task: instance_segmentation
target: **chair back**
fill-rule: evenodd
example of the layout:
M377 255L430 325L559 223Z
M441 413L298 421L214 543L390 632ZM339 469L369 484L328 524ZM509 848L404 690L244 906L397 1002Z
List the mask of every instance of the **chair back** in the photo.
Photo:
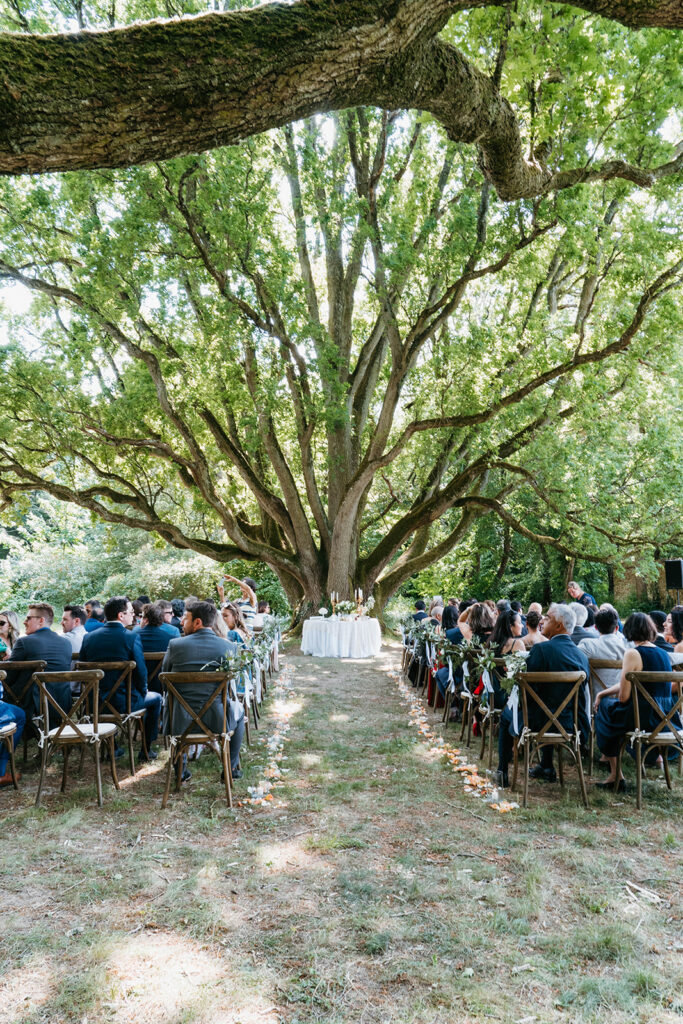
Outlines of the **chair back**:
M648 705L655 713L656 727L650 731L647 739L648 743L656 742L659 736L661 742L663 733L672 733L675 738L671 744L683 749L683 738L673 722L673 717L677 714L681 715L683 711L683 672L649 672L628 672L626 676L632 687L632 699L635 727L637 731L641 732L641 703ZM679 686L678 699L674 701L672 708L667 713L658 705L648 688L648 684L677 682Z
M590 674L590 684L593 695L598 692L606 686L598 674L600 670L605 670L620 671L623 665L621 660L616 660L597 658L589 658Z
M227 706L229 674L225 672L208 672L170 672L160 673L159 678L166 690L167 700L169 731L173 733L172 725L175 706L179 704L191 718L182 733L174 736L176 743L183 746L189 733L201 736L202 732L206 737L206 742L217 739L219 734L213 731L201 719L220 695L222 710L222 734L227 733ZM183 695L183 689L200 684L213 688L199 712L192 708Z
M144 652L144 660L147 668L148 678L147 682L148 690L155 692L162 692L163 688L159 679L158 679L163 661L166 652Z
M87 662L77 661L74 667L80 671L93 670L101 670L103 675L107 673L119 673L112 685L105 694L98 694L98 698L101 704L100 717L107 716L121 724L124 715L131 715L132 706L132 674L136 667L136 661L117 661ZM113 703L113 699L119 691L123 691L125 698L125 712L121 712Z
M3 668L6 674L3 686L4 695L3 699L8 703L21 706L25 696L34 683L33 674L46 670L47 662L41 660L25 661L16 660L3 662ZM21 684L17 684L15 677L27 672L30 676Z
M538 743L542 744L544 736L549 733L558 734L565 743L572 746L579 734L578 725L578 704L581 687L587 677L582 670L572 672L532 672L520 673L517 677L522 703L524 728L529 730L530 710L535 704L547 719L540 730L534 730ZM541 690L549 684L566 684L566 693L561 703L555 710L551 710L536 688L540 685ZM560 716L571 703L573 712L575 737L571 737L559 720Z
M65 729L73 730L82 743L91 742L90 737L79 728L79 722L88 715L88 725L92 725L94 737L98 734L99 717L98 710L99 682L105 673L100 670L66 672L36 672L33 678L39 690L40 710L43 723L50 722L50 707L54 711L53 720L57 722L56 731L51 739L53 743L58 743ZM61 683L74 681L80 688L80 693L68 711L64 710L56 701L48 689L49 684ZM73 732L70 739L73 743Z

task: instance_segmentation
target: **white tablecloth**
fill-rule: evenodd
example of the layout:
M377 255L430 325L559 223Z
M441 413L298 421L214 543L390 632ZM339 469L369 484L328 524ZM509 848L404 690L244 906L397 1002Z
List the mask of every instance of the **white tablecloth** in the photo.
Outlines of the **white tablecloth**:
M364 616L359 619L343 620L336 618L326 619L310 619L303 622L302 653L319 657L330 657L359 659L373 657L379 654L381 645L381 634L379 620Z

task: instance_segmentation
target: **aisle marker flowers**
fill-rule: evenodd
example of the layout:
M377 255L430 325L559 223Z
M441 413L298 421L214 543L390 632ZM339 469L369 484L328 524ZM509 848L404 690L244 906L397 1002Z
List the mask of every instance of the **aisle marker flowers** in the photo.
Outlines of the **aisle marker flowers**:
M428 743L430 752L439 754L446 758L453 771L462 777L464 792L483 800L493 809L501 813L507 813L519 807L518 803L500 799L495 786L489 778L480 774L477 765L471 762L469 753L464 755L460 749L449 744L431 728L422 700L413 692L413 687L407 684L399 673L392 671L389 676L396 681L402 700L408 705L411 724L415 726L421 738Z
M274 798L272 791L284 783L284 775L289 771L281 765L284 755L285 742L290 729L290 719L296 708L290 702L296 695L293 688L294 682L294 674L293 667L287 663L271 685L272 689L271 707L272 712L268 719L271 730L265 740L267 762L261 777L256 785L247 787L248 797L238 802L238 806L267 806L273 802Z

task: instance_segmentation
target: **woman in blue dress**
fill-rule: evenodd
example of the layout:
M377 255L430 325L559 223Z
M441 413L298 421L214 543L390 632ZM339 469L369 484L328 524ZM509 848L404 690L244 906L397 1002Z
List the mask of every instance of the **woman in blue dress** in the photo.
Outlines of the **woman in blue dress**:
M632 613L624 623L624 637L635 646L626 650L623 658L620 682L598 693L595 702L595 732L597 745L610 764L610 773L607 781L596 784L602 788L613 787L616 781L617 757L625 736L635 728L631 686L626 677L629 672L672 672L672 665L668 653L655 645L656 629L648 614ZM675 703L670 680L659 683L648 684L647 688L657 704L666 714ZM647 731L654 729L660 721L655 711L644 699L639 702L640 728ZM651 763L657 759L657 750L649 752L647 760ZM627 788L622 774L618 787L620 792Z

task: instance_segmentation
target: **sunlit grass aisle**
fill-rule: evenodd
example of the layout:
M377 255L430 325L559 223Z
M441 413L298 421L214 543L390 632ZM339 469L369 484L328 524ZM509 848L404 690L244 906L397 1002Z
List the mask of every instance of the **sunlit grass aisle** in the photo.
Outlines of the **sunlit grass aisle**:
M432 1024L474 1021L678 1021L683 1010L680 976L683 948L681 886L683 782L676 778L673 796L650 786L642 815L631 798L591 795L592 812L584 812L573 784L562 798L556 787L534 789L530 810L500 816L467 793L449 767L422 742L388 673L399 656L387 648L375 663L343 663L287 656L295 671L286 716L289 726L278 757L283 783L272 788L272 802L226 809L214 757L205 754L193 767L194 781L161 812L162 765L146 770L117 795L108 786L103 810L96 809L92 787L72 783L66 798L57 793L55 774L42 811L32 809L37 775L25 773L20 794L0 793L0 900L3 924L0 1023L145 1022L240 1024L385 1022ZM275 701L270 701L236 789L238 800L267 776L270 759L264 739L276 727Z

